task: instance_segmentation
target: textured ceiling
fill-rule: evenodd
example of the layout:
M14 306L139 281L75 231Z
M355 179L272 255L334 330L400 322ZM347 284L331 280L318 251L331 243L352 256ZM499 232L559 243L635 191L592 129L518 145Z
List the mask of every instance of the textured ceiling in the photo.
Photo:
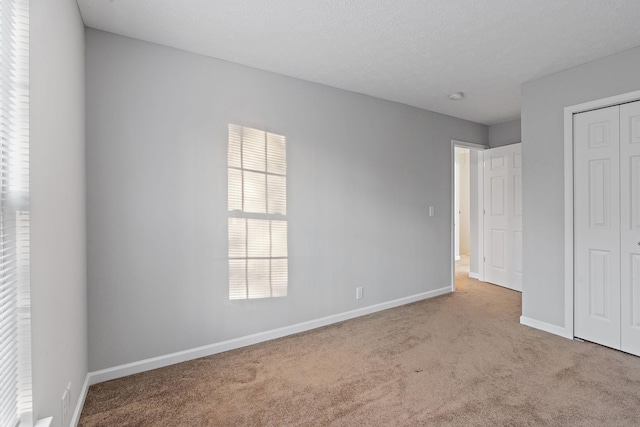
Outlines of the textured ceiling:
M595 59L640 45L640 0L263 0L77 0L86 26L331 86L402 103L486 124L502 122L520 116L520 85L524 82ZM460 101L449 101L448 93L462 90L466 97Z

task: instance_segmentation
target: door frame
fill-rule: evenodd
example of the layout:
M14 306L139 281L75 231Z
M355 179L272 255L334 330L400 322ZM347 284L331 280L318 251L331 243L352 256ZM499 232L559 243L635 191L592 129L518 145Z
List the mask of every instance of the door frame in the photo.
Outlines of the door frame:
M573 125L573 116L579 113L640 100L640 90L627 93L569 106L564 108L564 210L565 214L564 223L565 235L564 239L565 253L564 261L565 265L565 290L564 294L565 300L565 315L564 330L559 329L557 334L570 339L574 339L574 201L573 180L574 176Z
M451 160L450 164L451 174L450 178L451 188L450 207L451 209L450 222L450 284L451 292L455 292L455 244L454 239L455 231L454 227L455 209L455 147L465 148L478 151L481 153L486 149L491 148L483 144L474 143L452 139L450 152L451 154ZM483 238L483 215L478 215L478 221L479 225L478 232L478 260L483 258L484 243ZM483 195L484 187L482 181L479 186L478 197L478 209L483 208ZM483 279L483 263L479 263L479 280Z

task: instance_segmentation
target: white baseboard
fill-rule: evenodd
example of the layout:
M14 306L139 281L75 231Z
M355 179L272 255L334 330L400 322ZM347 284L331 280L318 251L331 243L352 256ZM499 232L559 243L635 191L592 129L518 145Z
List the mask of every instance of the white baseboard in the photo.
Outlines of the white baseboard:
M365 315L445 294L451 292L451 287L446 287L354 310L288 326L204 346L138 361L88 373L88 381L90 385L146 371L235 349L286 336L314 329Z
M470 278L480 280L480 277L478 273L473 272L469 272L469 276Z
M80 417L88 391L89 387L90 378L90 374L87 374L81 390L80 391L71 422L69 425L74 427L78 425Z
M37 420L35 424L34 423L34 427L49 427L51 426L53 421L53 417L48 417L48 418Z
M566 330L566 328L544 322L526 317L521 315L520 319L520 323L527 326L534 328L569 339L573 339L573 333Z

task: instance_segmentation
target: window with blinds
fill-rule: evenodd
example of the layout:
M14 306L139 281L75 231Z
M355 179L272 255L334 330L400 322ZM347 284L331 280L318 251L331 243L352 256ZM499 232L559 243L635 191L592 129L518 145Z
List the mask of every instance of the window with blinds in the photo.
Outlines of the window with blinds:
M31 423L31 362L29 268L29 64L29 0L0 0L0 221L0 426L12 426Z
M228 213L229 300L282 297L287 295L288 277L287 225L286 210L286 137L251 128L230 124L228 142Z

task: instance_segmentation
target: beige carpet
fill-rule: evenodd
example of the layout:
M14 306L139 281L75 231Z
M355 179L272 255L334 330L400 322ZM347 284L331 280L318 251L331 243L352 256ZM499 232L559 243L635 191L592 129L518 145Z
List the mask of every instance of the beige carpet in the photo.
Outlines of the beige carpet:
M238 426L248 425L283 426L287 425L386 426L419 425L566 425L594 426L640 425L640 358L588 343L575 342L520 325L521 298L519 293L469 279L460 273L456 293L420 302L289 337L92 386L89 391L80 422L81 426Z

